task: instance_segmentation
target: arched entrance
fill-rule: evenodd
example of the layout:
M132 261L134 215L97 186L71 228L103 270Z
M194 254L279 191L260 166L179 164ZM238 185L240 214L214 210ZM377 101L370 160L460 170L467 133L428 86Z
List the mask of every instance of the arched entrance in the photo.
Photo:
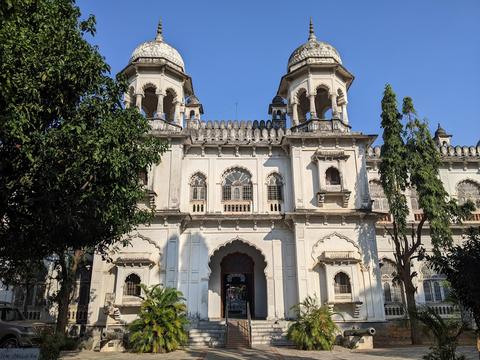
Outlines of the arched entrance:
M228 305L229 317L246 318L246 304L249 303L252 318L262 319L267 317L267 290L265 273L266 263L264 256L259 250L251 245L240 240L235 240L219 248L211 255L209 265L211 271L208 286L208 318L221 318L225 317L225 311Z
M229 317L236 318L247 318L247 303L250 308L251 314L255 314L254 307L254 262L251 257L244 253L236 252L224 257L221 262L222 295L222 317L225 317L226 310L228 310Z

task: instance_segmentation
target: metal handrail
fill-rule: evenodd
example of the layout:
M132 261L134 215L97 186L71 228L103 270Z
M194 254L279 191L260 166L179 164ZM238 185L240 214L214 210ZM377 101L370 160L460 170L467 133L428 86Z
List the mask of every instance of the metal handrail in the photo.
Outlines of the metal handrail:
M247 302L247 311L248 329L248 336L249 346L251 349L252 345L252 329L251 316L249 302Z

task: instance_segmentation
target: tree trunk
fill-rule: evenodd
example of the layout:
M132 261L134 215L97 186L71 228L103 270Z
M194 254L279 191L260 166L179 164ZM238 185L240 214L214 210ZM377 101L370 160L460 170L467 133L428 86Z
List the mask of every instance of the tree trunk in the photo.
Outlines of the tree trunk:
M28 301L30 297L33 287L31 284L27 283L25 285L25 297L23 305L23 316L24 314L25 318L28 318L27 314L28 312Z
M60 289L57 296L58 308L56 327L56 332L60 334L65 334L67 329L68 321L68 314L70 302L70 297L74 287L76 272L84 251L79 250L75 250L74 254L69 262L66 261L66 256L71 256L65 254L60 256L59 265L60 268L59 273L59 280Z
M69 271L67 263L65 259L65 255L61 255L59 262L59 272L58 276L60 289L57 295L57 301L58 309L56 325L56 333L61 334L65 334L68 323L69 297L71 290L71 282L69 278Z
M411 341L413 345L418 345L422 344L422 336L420 326L420 324L416 318L411 314L415 314L417 310L417 307L415 299L415 288L411 279L404 282L405 287L405 291L407 306L407 310L409 315L410 323L411 337Z

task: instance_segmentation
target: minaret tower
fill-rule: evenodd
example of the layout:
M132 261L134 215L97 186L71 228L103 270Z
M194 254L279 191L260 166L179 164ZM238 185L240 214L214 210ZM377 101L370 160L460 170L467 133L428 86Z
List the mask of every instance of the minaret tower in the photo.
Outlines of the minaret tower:
M287 99L287 111L292 123L292 128L311 120L322 120L339 119L344 125L348 125L347 102L347 91L355 77L343 66L338 51L330 44L317 40L312 19L310 19L309 32L307 42L298 47L291 55L288 62L287 73L282 78L276 95Z
M186 98L194 96L192 81L185 71L184 61L178 51L164 40L163 28L161 20L158 25L155 39L141 44L133 51L128 64L121 72L128 77L129 89L125 97L125 103L127 107L134 106L148 118L153 119L159 119L183 127L183 123L186 116Z

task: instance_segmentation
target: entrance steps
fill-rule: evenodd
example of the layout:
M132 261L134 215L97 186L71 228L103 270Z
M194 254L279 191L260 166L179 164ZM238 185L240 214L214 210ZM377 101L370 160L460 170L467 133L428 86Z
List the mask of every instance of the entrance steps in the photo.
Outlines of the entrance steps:
M248 341L248 333L244 336L240 333L239 325L244 329L248 328L248 324L233 324L234 326L230 326L229 340L229 344L226 344L226 329L225 320L201 320L191 323L189 333L189 346L202 348L211 347L239 347L246 348L249 346ZM279 346L293 346L293 343L286 338L289 322L284 320L252 320L252 347L264 345ZM247 321L240 319L229 319L231 325L233 321Z
M226 345L227 348L250 348L249 339L249 327L248 320L240 319L228 319L228 325L227 329L228 329Z
M286 346L293 346L293 343L287 339L287 334L289 322L284 320L280 320L276 321L272 320L252 320L252 347L259 345Z
M198 321L190 323L189 336L189 347L199 347L203 348L208 347L225 347L225 328L226 328L224 320L213 321L205 320Z

